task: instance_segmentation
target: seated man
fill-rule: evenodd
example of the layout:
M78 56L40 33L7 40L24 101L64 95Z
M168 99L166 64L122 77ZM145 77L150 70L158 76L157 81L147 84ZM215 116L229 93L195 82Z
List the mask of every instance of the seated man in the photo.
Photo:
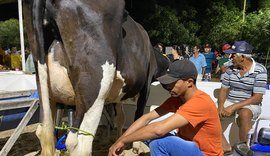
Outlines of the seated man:
M166 74L158 78L157 78L170 93L172 95L163 104L154 110L144 115L133 123L121 137L110 147L108 156L115 156L121 154L126 144L136 141L148 140L151 156L161 156L166 155L177 156L181 155L208 156L219 156L223 155L221 139L221 127L216 106L208 94L196 88L196 79L198 74L196 68L193 63L188 60L177 60L171 64ZM148 124L149 122L170 112L174 112L174 114L163 120ZM169 132L177 128L177 136L170 134Z
M234 113L236 113L237 123L239 130L239 137L240 141L246 141L247 136L249 131L252 127L252 120L257 119L261 112L261 103L264 92L265 93L267 82L267 72L265 67L261 64L255 62L251 56L251 54L253 47L244 41L236 41L231 49L225 51L225 53L230 54L230 58L234 66L233 70L229 68L225 73L220 91L218 99L218 109L220 117L222 117L222 122L224 122L231 117L234 117ZM222 143L224 152L227 153L231 152L231 146L230 146L223 134Z

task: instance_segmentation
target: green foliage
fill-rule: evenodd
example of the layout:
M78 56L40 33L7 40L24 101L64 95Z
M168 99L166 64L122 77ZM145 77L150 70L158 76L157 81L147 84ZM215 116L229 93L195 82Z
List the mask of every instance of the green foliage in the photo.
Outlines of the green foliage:
M259 8L262 9L270 9L270 0L259 0Z
M246 20L242 28L243 36L243 38L245 38L250 41L255 48L255 51L259 52L263 52L266 53L270 47L270 42L269 38L270 34L270 10L263 10L265 11L260 10L257 14L257 12L251 13L246 16Z
M20 38L19 27L19 23L17 19L9 19L9 20L1 22L0 23L0 43L1 47L8 48L14 46L20 47Z
M233 43L233 41L242 39L241 38L241 28L243 24L242 17L242 12L236 7L232 7L228 8L222 3L214 3L211 9L213 11L209 14L211 14L215 13L216 15L212 17L211 23L212 27L212 28L209 33L209 34L206 38L212 45L218 49L225 43Z
M154 42L161 42L167 45L179 44L184 43L190 44L196 42L198 42L198 38L195 36L195 32L198 30L199 26L195 22L189 21L184 21L183 18L187 17L188 12L182 11L183 16L178 16L178 12L168 7L158 6L160 5L155 5L155 10L154 14L150 17L147 23L151 27L148 31L148 33L153 43Z

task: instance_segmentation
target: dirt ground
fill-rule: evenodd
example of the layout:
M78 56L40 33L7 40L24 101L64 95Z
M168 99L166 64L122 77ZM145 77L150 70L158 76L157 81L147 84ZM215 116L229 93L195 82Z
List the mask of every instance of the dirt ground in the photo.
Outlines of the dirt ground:
M24 130L23 134L20 135L20 136L8 154L8 156L39 156L40 154L40 146L39 141L35 134L35 130L36 130L38 124L32 124L34 125L27 126ZM116 137L116 130L110 130L109 132L106 126L99 126L93 145L93 156L105 156L108 154L108 150L111 144L113 144ZM11 136L14 130L10 130L6 131L0 132L0 149L2 149L5 144L10 136ZM130 147L125 151L125 152L124 156L134 156L138 155L133 153ZM144 147L146 152L146 153L142 154L138 154L141 156L150 156L149 151L146 147Z

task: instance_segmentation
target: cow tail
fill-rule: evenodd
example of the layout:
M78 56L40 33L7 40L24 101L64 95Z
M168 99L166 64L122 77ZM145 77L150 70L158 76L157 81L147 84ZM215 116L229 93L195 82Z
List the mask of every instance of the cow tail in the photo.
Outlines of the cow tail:
M53 156L54 154L55 149L54 136L54 128L51 109L50 107L49 98L48 77L47 66L45 60L44 35L43 23L46 4L46 0L33 0L33 6L32 10L33 16L33 29L36 36L37 51L38 55L37 54L38 60L38 73L40 89L40 95L42 106L42 125L40 125L37 129L36 133L40 141L41 146L42 150L41 155L44 156Z
M46 0L33 0L33 6L32 11L33 15L33 21L32 21L34 33L36 34L36 41L37 47L38 59L42 65L43 64L45 63L45 53L44 34L43 23L45 11L46 4Z

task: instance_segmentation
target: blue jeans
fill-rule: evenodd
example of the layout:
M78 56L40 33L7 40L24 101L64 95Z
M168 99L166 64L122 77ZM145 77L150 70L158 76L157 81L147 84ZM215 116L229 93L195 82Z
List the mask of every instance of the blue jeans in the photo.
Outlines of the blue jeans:
M202 156L204 155L200 150L195 143L191 141L187 141L177 136L176 136L169 134L165 136L164 137L152 140L146 141L144 142L149 146L150 150L150 155L153 156L196 156Z

